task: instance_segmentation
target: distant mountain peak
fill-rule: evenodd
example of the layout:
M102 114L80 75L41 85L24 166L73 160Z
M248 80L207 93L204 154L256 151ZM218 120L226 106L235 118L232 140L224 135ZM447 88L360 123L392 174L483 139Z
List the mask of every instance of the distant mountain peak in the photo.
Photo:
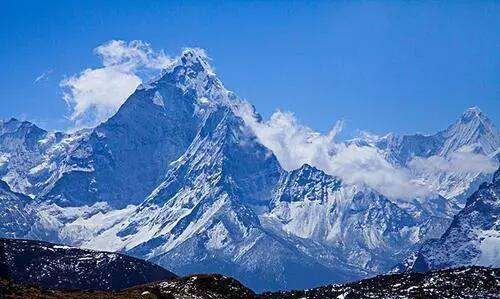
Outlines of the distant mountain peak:
M489 154L497 150L500 145L500 135L498 130L485 114L477 107L472 107L465 110L458 120L442 133L446 140L442 152L446 154L459 150L463 146L469 146L475 144L480 144L483 154Z
M164 70L161 75L161 80L170 78L169 74L174 74L178 76L188 76L194 78L202 74L206 76L210 76L215 77L214 71L210 63L210 59L204 50L200 48L185 48L182 52L171 64L171 65Z
M293 170L287 173L287 176L294 180L308 180L321 178L321 180L325 180L327 178L334 180L336 180L337 179L327 174L322 170L315 167L309 164L305 163L299 168Z
M4 123L18 122L19 120L14 117L11 117L11 118L5 121L1 121Z
M306 163L301 166L301 167L297 169L292 171L292 172L296 172L313 171L317 171L324 172L307 163Z
M149 82L140 84L137 90L147 90L153 88L159 84L165 83L170 84L177 84L189 89L188 85L197 89L202 89L207 87L207 82L217 83L215 84L219 86L223 84L216 78L215 73L210 63L210 59L204 50L200 48L185 48L180 55L175 58L170 65L161 71L156 77L152 78ZM194 84L195 81L198 84Z
M13 117L8 120L4 121L0 121L0 127L19 128L22 126L27 127L37 127L36 125L28 121L23 121L19 120L16 118Z
M36 141L40 139L48 133L36 125L28 121L22 121L15 118L11 118L10 120L6 121L0 121L0 135L5 134L14 135L20 138L24 138L30 142L29 144L32 146L36 145Z
M472 106L470 107L463 112L465 113L471 112L470 113L482 114L482 110L477 106Z
M474 106L467 109L462 113L460 117L456 122L457 123L465 124L478 123L487 123L491 125L491 121L489 119L481 110L481 109L476 106Z

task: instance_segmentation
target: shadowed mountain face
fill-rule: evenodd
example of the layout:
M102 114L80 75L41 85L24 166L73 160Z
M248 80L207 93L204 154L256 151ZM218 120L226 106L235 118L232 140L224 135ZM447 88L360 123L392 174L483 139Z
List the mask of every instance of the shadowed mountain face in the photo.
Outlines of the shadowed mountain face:
M0 239L0 276L21 284L35 284L46 288L59 289L77 289L106 290L121 289L132 286L175 277L174 274L154 264L145 261L120 254L79 249L43 242L26 240Z

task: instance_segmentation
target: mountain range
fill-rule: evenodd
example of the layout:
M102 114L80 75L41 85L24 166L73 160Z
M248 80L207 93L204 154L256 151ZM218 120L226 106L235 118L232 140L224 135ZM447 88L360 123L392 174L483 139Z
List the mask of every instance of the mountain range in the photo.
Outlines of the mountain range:
M434 135L409 135L363 136L345 143L376 150L394 167L411 173L415 182L433 191L424 196L409 198L391 197L366 184L348 182L336 175L307 164L288 172L281 166L279 157L260 140L242 113L243 101L226 89L214 72L203 52L196 49L186 49L157 79L138 87L113 116L96 127L69 133L46 131L29 122L12 119L0 123L0 236L59 242L72 246L125 253L152 261L180 275L197 272L216 272L235 277L256 291L312 287L320 284L351 281L387 272L411 255L423 257L429 241L452 234L449 230L463 222L456 219L471 209L498 205L498 195L492 204L474 204L467 200L482 184L491 180L498 165L500 134L490 120L477 108L469 109L450 127ZM498 223L484 228L493 243L498 241ZM472 156L472 165L487 162L488 167L461 167ZM484 210L485 214L499 215L497 207ZM491 259L499 260L498 251L487 251ZM254 119L262 121L256 112L252 111ZM436 267L426 260L426 268ZM479 221L468 221L475 228Z

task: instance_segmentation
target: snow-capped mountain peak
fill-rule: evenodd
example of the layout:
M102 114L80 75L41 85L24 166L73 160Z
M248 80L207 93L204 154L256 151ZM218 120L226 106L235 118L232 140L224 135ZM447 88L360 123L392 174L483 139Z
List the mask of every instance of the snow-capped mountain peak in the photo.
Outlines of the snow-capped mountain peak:
M218 79L210 63L210 60L203 49L195 48L186 48L168 67L161 72L159 76L150 82L139 87L138 90L154 88L165 84L169 85L172 84L179 88L185 93L192 93L196 98L200 106L204 106L212 104L215 102L224 102L229 93L223 86L222 82Z
M28 137L29 134L36 135L42 135L48 132L40 128L34 124L28 121L21 121L15 118L12 118L6 121L0 121L0 135L7 134L14 134L18 136Z
M462 115L460 119L462 121L466 122L472 119L477 118L486 119L486 117L478 106L474 106L465 110Z
M178 59L179 61L178 63L189 67L193 69L197 69L202 70L211 74L215 74L212 67L209 62L209 58L203 49L197 48L186 48Z
M163 70L160 76L162 80L166 79L170 80L172 78L167 75L172 73L179 78L182 76L188 76L192 78L196 78L202 74L205 76L216 77L212 67L209 62L209 58L208 57L203 49L193 48L187 48L164 70Z
M464 112L458 120L441 134L444 139L444 143L440 152L443 156L461 149L462 147L467 146L476 145L480 153L488 155L496 151L500 146L500 134L498 130L482 111L477 107L471 107Z

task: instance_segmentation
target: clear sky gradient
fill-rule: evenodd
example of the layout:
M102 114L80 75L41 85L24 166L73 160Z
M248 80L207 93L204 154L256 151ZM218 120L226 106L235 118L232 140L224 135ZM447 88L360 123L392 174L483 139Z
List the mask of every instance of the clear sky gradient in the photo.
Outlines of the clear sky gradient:
M212 58L217 72L227 87L255 105L258 111L266 118L277 109L293 111L301 122L319 131L327 131L336 120L346 120L346 134L355 134L358 128L376 133L431 133L447 127L464 109L477 105L498 125L500 118L500 1L458 1L453 4L434 1L342 1L310 3L306 1L251 2L247 1L224 3L217 1L182 2L168 1L91 1L2 1L0 13L0 118L18 117L34 121L48 129L63 129L69 125L64 118L68 113L59 84L62 79L90 67L99 67L100 61L91 50L110 39L143 40L175 57L184 46L204 47ZM36 77L48 72L47 77L35 83Z

